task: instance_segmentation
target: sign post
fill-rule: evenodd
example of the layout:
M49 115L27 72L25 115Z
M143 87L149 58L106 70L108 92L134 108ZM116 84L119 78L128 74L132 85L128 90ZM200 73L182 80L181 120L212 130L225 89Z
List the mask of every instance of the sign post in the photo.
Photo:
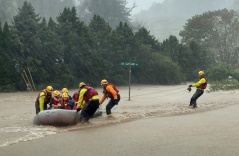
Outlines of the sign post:
M135 62L121 62L121 65L124 66L129 66L129 81L128 79L129 83L129 96L128 100L130 101L130 93L131 79L131 66L139 66L139 63Z

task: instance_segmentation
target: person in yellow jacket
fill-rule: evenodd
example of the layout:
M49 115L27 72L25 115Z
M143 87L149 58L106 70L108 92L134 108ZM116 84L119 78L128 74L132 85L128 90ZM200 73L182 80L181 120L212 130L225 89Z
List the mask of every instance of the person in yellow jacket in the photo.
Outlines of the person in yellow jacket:
M100 101L100 105L101 104L105 101L105 99L109 97L110 99L110 100L106 106L106 114L109 115L111 114L111 109L116 105L118 105L118 103L120 100L119 90L112 84L108 83L109 82L105 79L104 78L101 82L101 86L103 87L103 95Z
M79 98L77 104L77 111L78 113L81 109L80 119L80 122L88 122L89 120L94 114L99 107L99 96L97 91L93 88L89 86L88 86L83 82L79 83L79 85L80 90L79 93Z
M41 90L36 99L35 106L36 110L36 114L38 114L40 111L47 110L47 104L49 104L52 97L52 95L53 87L51 86L47 86L45 89Z
M191 87L196 87L196 91L192 97L191 98L189 107L194 108L198 107L197 106L197 103L196 102L199 97L204 93L204 89L206 89L208 81L204 76L204 72L203 71L199 71L198 73L199 81L188 86L187 91L188 89L190 93L191 89Z

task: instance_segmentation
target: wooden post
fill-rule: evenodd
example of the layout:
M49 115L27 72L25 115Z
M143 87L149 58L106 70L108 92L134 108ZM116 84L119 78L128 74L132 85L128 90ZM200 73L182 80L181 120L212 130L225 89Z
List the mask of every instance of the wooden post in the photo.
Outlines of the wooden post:
M32 78L29 68L28 67L28 71L33 85L34 89L35 92L36 90L35 85Z

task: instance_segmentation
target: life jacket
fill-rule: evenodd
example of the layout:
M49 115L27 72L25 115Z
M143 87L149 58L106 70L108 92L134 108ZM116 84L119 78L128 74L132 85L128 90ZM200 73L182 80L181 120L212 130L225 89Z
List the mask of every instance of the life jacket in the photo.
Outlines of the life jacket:
M64 100L63 98L59 103L58 106L59 108L71 110L72 108L69 104L69 100L71 99Z
M196 88L200 89L206 89L208 81L207 79L203 77L203 78L207 81Z
M87 90L84 95L83 99L85 102L89 102L89 101L93 96L98 95L98 92L93 88L89 86L86 86L83 88L87 89Z
M113 88L117 93L118 95L119 91L113 84L107 84L104 88L103 93L107 95L107 97L112 98L113 98L113 94L110 92L106 90L106 87L109 85L111 85Z
M55 97L52 97L52 99L51 103L55 105L57 105L59 102L61 100Z
M50 101L52 97L52 95L47 94L47 93L46 89L42 90L41 90L36 99L36 103L37 101L39 104L39 100L41 92L44 92L45 99L44 100L44 104L48 104Z
M78 102L79 96L79 91L78 91L74 93L72 98L73 98L74 103L75 102Z

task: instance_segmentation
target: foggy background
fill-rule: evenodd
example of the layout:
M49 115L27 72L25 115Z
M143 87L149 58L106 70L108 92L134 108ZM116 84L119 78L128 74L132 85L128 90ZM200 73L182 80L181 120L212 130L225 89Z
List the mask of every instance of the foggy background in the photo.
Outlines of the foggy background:
M160 3L164 1L165 0L127 0L128 4L127 5L128 7L132 7L135 3L137 7L133 9L132 14L133 15L137 13L138 13L143 10L147 10L151 7L153 3Z
M128 0L129 4L135 2L138 6L134 9L132 18L133 22L137 23L145 27L160 41L162 41L172 35L176 36L180 38L179 33L183 28L183 26L187 21L189 19L195 15L203 13L207 11L212 11L225 8L230 9L237 9L237 6L235 4L236 0L209 0L211 1L205 0L152 0L148 1L140 0Z
M200 14L207 11L211 11L225 8L230 9L238 9L238 0L182 0L126 0L126 7L130 8L134 7L131 11L131 22L136 26L143 26L147 28L160 42L172 35L179 37L179 33L183 28L183 26L187 21L189 19L195 15ZM40 15L42 17L46 17L46 18L58 16L60 12L62 12L65 7L79 6L83 0L79 0L65 1L62 5L64 6L56 6L58 0L52 0L50 3L46 0L39 1L33 0L28 0L33 6ZM18 12L18 8L22 6L22 5L25 0L14 0L12 1L0 0L0 20L2 24L7 20L10 24L12 22L13 18Z

